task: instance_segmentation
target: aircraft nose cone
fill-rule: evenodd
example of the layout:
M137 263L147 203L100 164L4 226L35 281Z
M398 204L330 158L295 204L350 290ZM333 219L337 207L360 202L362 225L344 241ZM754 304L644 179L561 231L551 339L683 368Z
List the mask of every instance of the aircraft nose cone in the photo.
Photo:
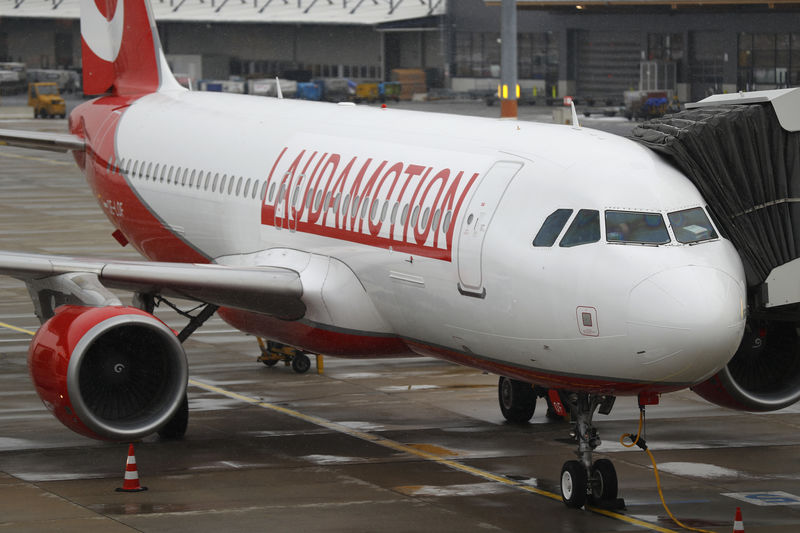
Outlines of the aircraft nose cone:
M630 292L627 313L628 335L637 363L650 365L670 359L673 364L668 372L676 372L671 376L663 376L663 379L678 378L691 380L700 378L724 365L736 351L744 329L746 297L743 282L716 268L697 266L687 266L666 270L652 275L635 286Z

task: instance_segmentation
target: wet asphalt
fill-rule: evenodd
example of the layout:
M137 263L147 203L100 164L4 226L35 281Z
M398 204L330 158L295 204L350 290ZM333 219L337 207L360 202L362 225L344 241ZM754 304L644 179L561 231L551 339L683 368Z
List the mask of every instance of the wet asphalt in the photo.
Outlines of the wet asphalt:
M561 463L573 458L568 422L546 420L542 400L532 423L521 426L505 424L497 406L497 377L430 359L351 360L324 358L324 373L296 374L284 364L269 368L257 362L257 342L213 318L185 343L190 363L190 427L183 441L162 441L152 436L135 445L138 471L145 492L120 494L128 445L92 441L70 432L51 417L33 390L26 368L27 343L37 324L25 286L14 279L0 279L0 531L135 531L158 532L249 531L388 531L528 531L555 532L680 531L662 508L649 458L639 449L626 450L617 442L621 434L635 431L639 414L633 398L619 398L611 415L595 417L603 442L596 455L613 460L627 509L612 513L568 509L556 498ZM687 391L663 396L660 405L647 408L647 441L656 459L665 498L674 515L685 524L717 532L731 532L736 506L741 507L747 532L800 532L800 406L769 414L748 414L717 408ZM138 254L119 245L70 156L0 147L0 249L134 259ZM66 131L65 120L35 121L24 117L22 107L0 107L0 128ZM477 102L400 103L398 107L495 116L500 111ZM632 125L625 120L605 117L583 125L615 131ZM522 119L548 120L548 107L520 107ZM174 328L183 325L176 312L158 309L157 314Z

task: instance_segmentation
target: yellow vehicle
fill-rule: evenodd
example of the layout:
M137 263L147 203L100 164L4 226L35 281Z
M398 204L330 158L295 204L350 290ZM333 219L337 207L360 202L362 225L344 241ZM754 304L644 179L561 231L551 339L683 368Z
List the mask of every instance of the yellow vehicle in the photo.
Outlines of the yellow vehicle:
M57 83L53 82L39 82L35 83L30 83L28 87L28 106L34 106L34 117L39 118L45 118L59 116L64 119L66 115L66 110L65 101L60 95Z
M367 83L359 83L356 88L355 102L359 102L363 101L372 102L376 101L379 97L379 88L378 83L369 82Z

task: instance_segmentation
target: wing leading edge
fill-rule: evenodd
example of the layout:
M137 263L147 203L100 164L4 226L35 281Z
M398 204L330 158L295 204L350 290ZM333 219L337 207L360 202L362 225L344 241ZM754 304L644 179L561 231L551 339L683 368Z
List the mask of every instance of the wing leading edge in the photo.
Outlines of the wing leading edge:
M19 147L60 152L66 152L71 150L80 151L85 150L85 141L76 135L29 131L0 129L0 144Z
M114 296L105 294L98 300L96 295L103 292L103 288L121 289L188 299L265 314L286 320L297 320L305 315L306 307L302 301L303 289L299 273L290 269L279 267L233 267L211 264L193 264L158 262L110 261L0 251L0 274L22 279L38 297L33 301L41 300L42 293L49 291L68 291L82 301L98 306Z

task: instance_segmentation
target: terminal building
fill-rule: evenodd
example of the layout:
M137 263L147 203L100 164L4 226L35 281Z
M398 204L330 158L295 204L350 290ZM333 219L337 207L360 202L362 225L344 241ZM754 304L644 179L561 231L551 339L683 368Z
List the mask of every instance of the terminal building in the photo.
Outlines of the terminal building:
M174 71L196 79L227 79L231 77L265 77L348 78L355 81L390 80L394 69L422 69L430 91L482 92L495 89L500 75L500 0L151 0L161 38ZM746 0L589 0L584 3L564 0L518 0L518 78L524 94L558 98L565 96L617 102L625 91L639 88L643 62L666 70L659 83L668 83L681 101L697 100L714 93L800 86L800 1L780 0L761 2ZM79 0L1 0L0 5L0 60L24 62L28 68L80 69Z

